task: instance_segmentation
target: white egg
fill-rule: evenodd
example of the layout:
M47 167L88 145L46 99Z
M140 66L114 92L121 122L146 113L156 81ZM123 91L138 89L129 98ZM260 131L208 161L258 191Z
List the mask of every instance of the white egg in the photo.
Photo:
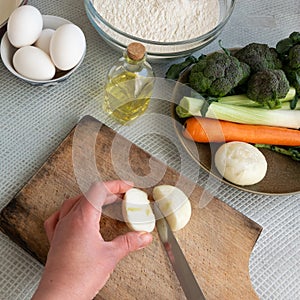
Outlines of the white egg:
M55 30L48 28L47 28L43 30L42 31L38 39L35 43L34 46L38 47L39 48L45 52L49 55L50 55L50 41L52 37L53 33L54 35Z
M29 79L36 80L49 80L53 78L56 71L55 67L50 58L45 52L38 48L33 46L26 46L21 48L16 51L13 57L13 65L16 71L21 75Z
M77 26L73 24L65 24L57 28L51 39L50 46L50 55L52 60L57 68L61 70L69 70L76 66L79 62L84 54L86 48L86 44L85 37L81 29Z
M226 143L219 147L215 154L215 165L220 174L226 179L231 182L235 184L243 186L255 184L261 181L265 177L267 170L267 162L263 154L254 146L250 144L243 142L234 141Z
M16 10L15 9L9 18L7 26L7 30L8 38L11 44L15 47L19 48L25 46L32 45L39 37L43 27L43 19L41 14L39 10L33 6L27 5L18 7Z

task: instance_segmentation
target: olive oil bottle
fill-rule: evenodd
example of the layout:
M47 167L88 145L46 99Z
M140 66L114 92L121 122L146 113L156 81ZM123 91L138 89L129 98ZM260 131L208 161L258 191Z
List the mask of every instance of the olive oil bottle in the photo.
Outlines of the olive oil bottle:
M105 86L103 109L113 118L122 124L125 124L135 119L144 113L148 107L152 93L154 84L154 74L151 65L146 60L146 51L144 46L139 43L131 43L127 48L122 57L111 68L108 73Z

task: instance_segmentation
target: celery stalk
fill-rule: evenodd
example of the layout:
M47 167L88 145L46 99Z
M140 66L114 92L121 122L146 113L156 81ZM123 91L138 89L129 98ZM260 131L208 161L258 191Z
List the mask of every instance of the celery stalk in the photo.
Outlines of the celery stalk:
M189 97L183 97L176 109L177 115L181 118L186 118L192 116L197 116L213 118L246 124L266 125L300 129L300 105L299 100L294 110L290 110L290 102L295 96L295 89L291 87L286 97L281 99L282 104L281 108L272 110L264 108L254 101L249 99L246 95L239 95L227 96L216 99L209 104L209 102L203 98Z
M235 105L251 107L261 107L263 106L259 103L253 100L249 99L246 95L247 94L239 94L241 95L237 95L225 96L218 99L217 102L224 104L228 104Z
M247 124L264 125L284 127L296 129L300 129L300 110L276 109L272 110L261 108L248 107L235 105L225 104L220 103L216 102L212 102L208 108L207 112L205 116L206 117L240 123Z
M206 101L207 100L191 97L183 97L180 102L178 106L176 107L176 111L177 115L181 118L184 118L192 116L202 116L201 110Z
M262 105L255 101L248 98L246 94L242 94L238 95L235 95L225 96L218 99L217 102L225 104L229 104L236 105L254 107L262 107ZM290 88L287 94L284 98L279 99L279 100L282 104L286 102L290 101L295 97L296 93L296 92L295 88L291 87Z
M186 96L182 98L179 104L176 108L177 115L181 118L185 118L191 116L203 116L201 111L204 105L210 104L202 97L200 99L201 95L197 94L197 97L188 97ZM221 104L250 107L262 107L262 105L257 102L250 99L244 94L236 95L226 96L214 99L213 100ZM290 109L289 105L289 101L295 98L296 92L292 86L285 97L280 99L282 105L282 109ZM299 109L300 104L298 103L295 109Z

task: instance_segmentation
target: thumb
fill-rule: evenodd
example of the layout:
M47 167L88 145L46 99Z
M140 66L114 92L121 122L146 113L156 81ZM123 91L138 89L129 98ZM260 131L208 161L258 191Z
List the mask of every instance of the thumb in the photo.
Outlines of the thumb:
M127 234L121 235L117 237L112 241L111 242L113 245L114 250L118 260L120 260L131 252L141 249L149 245L152 241L152 236L150 233L146 232L128 232Z

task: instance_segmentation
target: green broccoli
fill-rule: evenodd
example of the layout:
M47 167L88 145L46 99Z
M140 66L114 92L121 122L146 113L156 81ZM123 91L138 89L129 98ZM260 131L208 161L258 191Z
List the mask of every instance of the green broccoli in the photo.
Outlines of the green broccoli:
M284 71L291 85L296 89L297 95L299 95L300 97L300 68L294 70L290 68L286 67L284 67Z
M288 61L286 65L284 65L283 69L291 85L296 88L297 95L300 95L300 43L296 45L295 45L289 50Z
M282 63L275 49L270 47L266 44L254 43L250 43L236 52L234 55L238 60L245 63L249 65L252 73L254 73L266 69L282 69Z
M276 51L278 52L283 63L283 69L291 85L296 88L297 95L300 95L300 32L292 32L289 37L279 41L276 46Z
M251 99L258 102L264 106L271 109L280 108L281 106L281 102L279 99L285 97L289 91L290 87L289 82L283 70L276 70L266 69L255 73L249 78L247 92L247 96Z
M217 97L221 97L226 95L230 93L236 87L241 83L245 82L245 80L249 77L250 73L250 67L244 63L239 62L238 59L224 52L215 52L211 54L206 56L201 59L192 67L189 78L189 82L191 87L198 92L210 96Z
M295 45L290 49L288 57L288 66L293 69L299 69L300 67L300 43Z
M289 54L288 53L291 47L292 47L295 45L300 43L300 32L292 32L289 36L288 38L285 38L276 43L276 50L278 54L279 54L281 58L285 58L283 57Z

